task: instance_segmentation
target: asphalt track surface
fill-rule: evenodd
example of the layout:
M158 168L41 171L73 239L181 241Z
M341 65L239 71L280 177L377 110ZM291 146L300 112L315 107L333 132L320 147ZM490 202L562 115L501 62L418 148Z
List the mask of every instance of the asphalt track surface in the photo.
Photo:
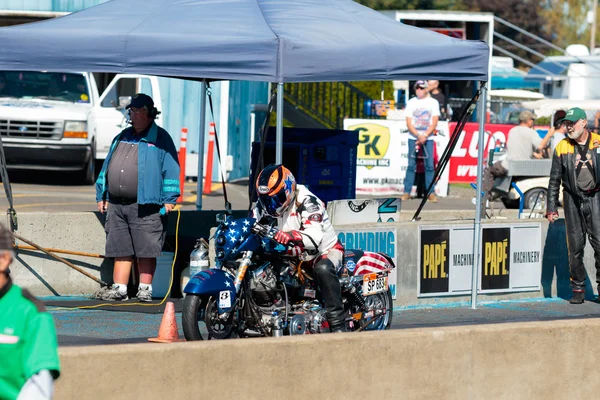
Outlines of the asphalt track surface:
M464 325L505 323L529 321L546 321L582 318L600 318L600 304L591 298L581 305L572 305L564 298L541 298L526 300L504 301L481 301L476 309L471 309L470 303L457 303L424 307L395 307L392 329L404 329L430 327L435 327L443 330L446 327ZM49 306L48 309L54 318L60 346L83 346L107 344L146 343L148 338L157 336L163 313L110 311L100 310L67 310ZM181 313L175 313L180 337L184 338L181 323ZM48 302L57 298L42 298ZM77 298L66 298L76 303Z
M36 171L9 171L9 177L12 188L14 207L17 212L91 212L96 211L95 193L95 185L78 185L71 175L67 173ZM472 201L476 190L462 186L450 185L448 197L440 198L438 203L427 203L423 210L475 210L475 206ZM248 180L243 180L237 183L227 183L227 189L228 199L232 205L232 210L248 210ZM220 183L212 183L211 192L202 196L202 210L224 210L223 190ZM183 201L179 209L186 210L196 210L197 194L197 183L192 181L185 181ZM413 199L403 203L402 210L417 210L421 199ZM8 202L3 193L0 197L0 209L8 209ZM505 207L498 201L493 207L499 211Z

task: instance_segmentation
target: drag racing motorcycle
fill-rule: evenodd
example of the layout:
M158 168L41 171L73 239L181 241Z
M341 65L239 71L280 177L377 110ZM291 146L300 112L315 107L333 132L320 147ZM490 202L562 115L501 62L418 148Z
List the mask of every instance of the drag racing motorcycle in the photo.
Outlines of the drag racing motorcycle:
M225 339L235 337L280 336L324 333L330 331L323 302L309 266L299 260L285 256L287 248L273 240L276 229L259 223L253 218L233 219L220 215L216 217L219 223L214 237L216 268L206 269L195 275L184 288L185 297L182 315L183 330L187 340ZM393 307L391 292L388 286L388 275L395 266L392 260L383 253L364 252L360 250L346 250L342 267L338 274L340 281L348 331L379 330L389 329L392 321Z

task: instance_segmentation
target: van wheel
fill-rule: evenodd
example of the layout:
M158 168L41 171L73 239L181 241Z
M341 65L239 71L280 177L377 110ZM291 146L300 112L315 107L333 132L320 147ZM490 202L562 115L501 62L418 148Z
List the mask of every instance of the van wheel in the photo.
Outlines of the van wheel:
M80 173L81 175L81 180L84 185L90 185L95 183L96 177L96 165L95 148L95 144L93 144L92 154L85 166Z

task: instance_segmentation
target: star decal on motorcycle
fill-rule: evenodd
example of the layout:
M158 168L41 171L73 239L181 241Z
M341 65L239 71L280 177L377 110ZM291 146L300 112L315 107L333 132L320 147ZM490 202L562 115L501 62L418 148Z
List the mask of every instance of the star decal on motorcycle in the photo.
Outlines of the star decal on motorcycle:
M250 225L250 223L246 218L243 222L244 225L246 226Z
M230 226L231 225L232 226L236 226L237 223L235 221L231 222Z
M238 239L234 236L233 235L230 239L231 243L235 243L237 240Z
M244 233L248 231L248 227L247 226L243 226L245 227L242 227L242 230Z
M228 286L228 289L231 285L230 282L226 281L225 284L227 288Z

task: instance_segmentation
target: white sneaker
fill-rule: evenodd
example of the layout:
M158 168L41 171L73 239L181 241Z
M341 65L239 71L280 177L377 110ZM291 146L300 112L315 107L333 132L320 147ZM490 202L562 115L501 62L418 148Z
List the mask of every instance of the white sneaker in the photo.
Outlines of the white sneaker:
M119 291L117 286L114 285L110 287L104 287L94 294L93 298L101 300L110 301L123 301L128 300L127 293L123 294Z
M152 291L149 289L143 289L139 288L139 289L136 296L139 301L144 302L151 302L152 300Z

